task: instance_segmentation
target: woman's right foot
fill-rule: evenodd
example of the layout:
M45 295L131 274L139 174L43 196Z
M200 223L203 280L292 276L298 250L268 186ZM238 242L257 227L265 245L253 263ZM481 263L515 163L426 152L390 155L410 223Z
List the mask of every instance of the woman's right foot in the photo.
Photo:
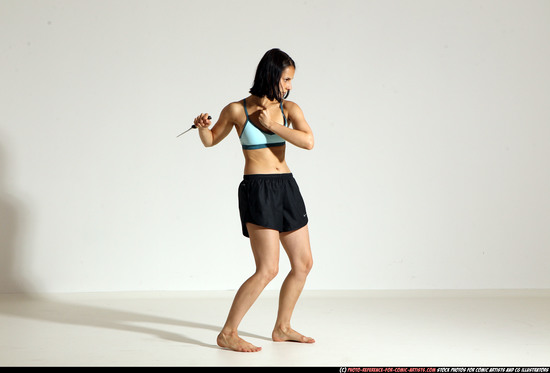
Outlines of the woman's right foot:
M220 333L217 338L217 343L220 347L229 349L234 351L243 352L257 352L261 350L261 347L257 347L239 337L236 333L234 334L228 334Z

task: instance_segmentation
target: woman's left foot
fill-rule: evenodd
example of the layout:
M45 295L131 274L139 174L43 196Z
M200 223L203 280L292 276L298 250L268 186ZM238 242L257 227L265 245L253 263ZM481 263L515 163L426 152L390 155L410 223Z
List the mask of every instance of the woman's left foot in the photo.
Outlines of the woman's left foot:
M278 342L290 341L304 343L315 343L315 340L312 338L304 336L290 328L285 329L279 328L275 328L272 334L273 341Z

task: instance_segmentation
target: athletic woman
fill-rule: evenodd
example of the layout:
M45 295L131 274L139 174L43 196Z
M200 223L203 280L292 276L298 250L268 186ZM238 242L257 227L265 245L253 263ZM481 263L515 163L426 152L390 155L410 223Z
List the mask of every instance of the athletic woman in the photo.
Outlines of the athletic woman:
M313 134L298 104L286 100L291 89L295 71L295 63L287 54L278 49L272 49L265 54L258 65L253 85L247 98L228 104L222 111L216 124L209 130L210 122L208 113L200 114L194 121L204 146L210 147L219 143L235 128L240 139L245 160L243 180L239 186L239 208L243 235L249 238L256 265L255 273L242 284L235 296L226 322L217 338L217 343L220 347L243 352L253 352L262 350L239 337L237 329L244 316L266 286L278 273L280 241L289 258L292 269L281 286L278 314L272 334L273 341L293 341L307 343L315 342L312 338L306 337L292 329L290 323L292 313L304 286L306 278L312 267L312 257L309 238L307 212L297 184L285 160L286 141L303 149L312 149L314 144Z

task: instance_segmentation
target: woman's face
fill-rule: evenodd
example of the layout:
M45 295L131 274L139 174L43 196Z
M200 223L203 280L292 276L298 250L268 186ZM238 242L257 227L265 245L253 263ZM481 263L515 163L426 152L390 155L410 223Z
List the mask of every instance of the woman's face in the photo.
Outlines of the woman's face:
M295 72L295 68L291 66L289 66L283 70L280 81L280 91L283 97L285 97L292 88L292 80L294 77Z

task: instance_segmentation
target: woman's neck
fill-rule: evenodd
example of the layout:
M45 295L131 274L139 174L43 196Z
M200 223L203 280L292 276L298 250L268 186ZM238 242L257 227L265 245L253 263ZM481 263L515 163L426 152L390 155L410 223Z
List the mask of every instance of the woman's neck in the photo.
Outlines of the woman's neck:
M260 97L253 95L251 95L251 100L252 98L253 103L259 106L266 108L273 105L280 105L278 101L276 100L269 100L266 96Z

